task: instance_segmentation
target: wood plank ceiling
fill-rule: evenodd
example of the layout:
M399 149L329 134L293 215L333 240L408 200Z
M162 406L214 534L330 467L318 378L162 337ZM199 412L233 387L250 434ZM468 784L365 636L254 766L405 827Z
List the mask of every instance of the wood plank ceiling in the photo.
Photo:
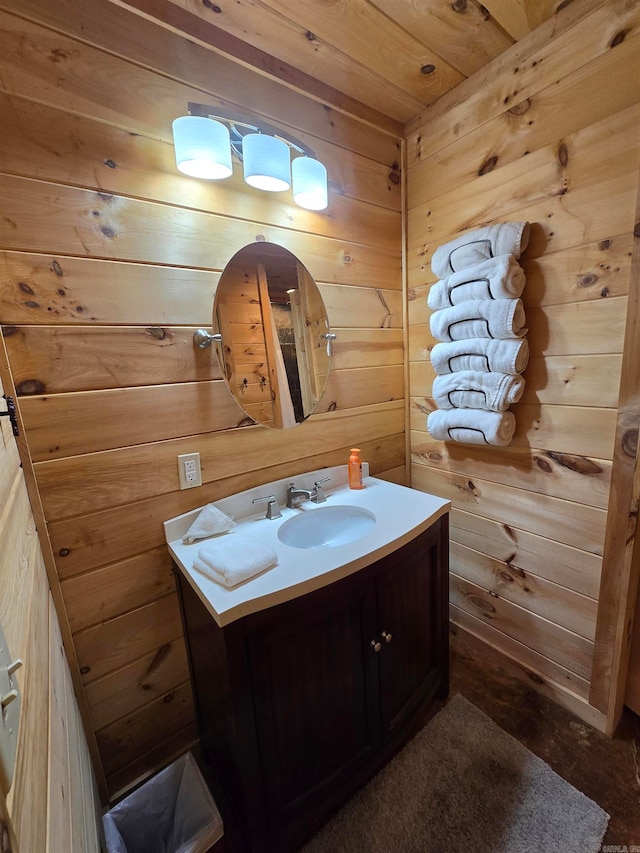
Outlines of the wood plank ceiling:
M129 0L119 1L206 45L241 58L264 71L337 106L381 124L380 116L403 124L533 30L573 0L485 0L484 4L471 0Z

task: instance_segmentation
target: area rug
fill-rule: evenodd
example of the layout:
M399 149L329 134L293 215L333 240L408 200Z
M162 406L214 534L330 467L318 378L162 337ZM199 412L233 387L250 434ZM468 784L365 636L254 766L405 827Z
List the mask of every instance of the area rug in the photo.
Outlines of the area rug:
M595 803L560 777L546 764L460 695L456 695L366 786L353 797L303 849L303 853L461 853L598 853L610 817Z

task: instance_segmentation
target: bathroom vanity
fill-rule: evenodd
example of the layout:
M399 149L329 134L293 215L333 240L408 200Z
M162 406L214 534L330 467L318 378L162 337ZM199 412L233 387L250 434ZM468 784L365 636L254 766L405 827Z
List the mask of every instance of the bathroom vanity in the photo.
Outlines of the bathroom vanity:
M184 546L179 538L198 511L165 523L168 544L178 568L177 577L202 744L212 768L214 793L225 819L225 849L286 852L298 849L340 805L397 751L425 720L436 697L445 698L448 688L447 653L448 501L368 477L361 493L347 489L345 465L293 478L303 486L331 475L326 504L282 510L284 516L273 521L256 516L241 521L231 535L255 535L276 543L279 565L234 590L224 589L190 567L199 544ZM290 519L330 507L366 507L377 523L357 540L341 544L290 547L278 539L278 531ZM273 492L281 505L288 479L215 503L227 513L249 506L254 495Z

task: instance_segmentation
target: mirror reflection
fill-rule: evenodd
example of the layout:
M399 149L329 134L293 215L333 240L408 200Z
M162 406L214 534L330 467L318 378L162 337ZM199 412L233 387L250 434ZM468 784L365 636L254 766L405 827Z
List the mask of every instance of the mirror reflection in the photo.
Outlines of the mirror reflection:
M218 349L223 374L232 393L247 415L257 422L273 428L289 428L306 419L318 405L327 382L330 364L329 325L322 297L312 277L302 263L288 250L271 243L258 242L240 249L225 267L216 292L213 316L214 331L223 337Z

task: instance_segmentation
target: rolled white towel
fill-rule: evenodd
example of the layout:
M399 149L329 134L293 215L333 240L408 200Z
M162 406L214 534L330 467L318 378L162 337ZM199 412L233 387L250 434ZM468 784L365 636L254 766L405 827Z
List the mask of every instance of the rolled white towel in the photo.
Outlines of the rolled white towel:
M440 375L466 370L512 374L522 374L527 366L529 355L529 346L526 339L500 340L481 338L436 344L430 352L431 363L436 373Z
M496 412L503 412L512 404L518 402L524 390L525 382L521 376L501 373L474 371L461 371L437 376L433 382L432 395L434 401L439 409L468 408L488 410Z
M199 539L227 532L236 526L232 518L227 515L219 509L213 504L208 504L202 510L182 538L183 543L191 543Z
M521 299L501 299L499 300L468 300L452 307L435 311L430 318L430 327L432 335L440 341L453 341L474 338L486 338L503 339L520 338L526 335L527 330L524 326L526 319L523 305Z
M530 224L526 222L510 222L487 226L464 233L436 249L432 258L431 267L434 274L442 279L464 268L493 257L506 254L513 255L518 259L529 242Z
M492 299L509 299L521 297L525 283L524 271L513 255L506 254L482 262L455 273L437 282L430 288L427 299L428 307L433 311L453 306L465 300Z
M278 561L276 552L268 546L235 535L209 541L201 546L193 563L193 568L227 588L233 587L276 565Z
M431 436L437 440L471 444L506 446L511 442L515 428L515 417L513 413L508 411L502 413L472 409L453 409L449 410L437 410L430 413L427 419L427 429Z

